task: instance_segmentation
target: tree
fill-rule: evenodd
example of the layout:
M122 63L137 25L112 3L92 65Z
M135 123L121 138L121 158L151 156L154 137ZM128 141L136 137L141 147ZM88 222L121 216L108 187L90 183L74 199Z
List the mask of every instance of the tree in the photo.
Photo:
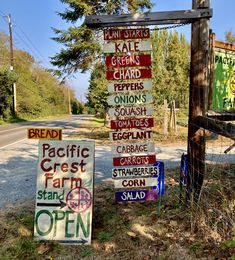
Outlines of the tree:
M71 26L66 30L62 30L54 28L54 31L57 37L53 37L54 40L64 45L64 48L51 59L52 64L58 67L62 75L63 74L72 73L80 70L83 72L94 67L95 63L99 62L102 57L102 34L100 30L92 30L83 24L79 26ZM85 15L90 15L94 14L98 15L113 14L117 14L148 10L153 6L149 0L111 0L107 1L103 0L59 0L63 3L67 4L68 8L63 12L58 13L61 17L63 19L74 24L83 19Z
M12 86L16 79L16 75L8 70L2 70L4 71L0 71L0 117L4 118L4 119L9 117L11 113L10 108L10 107L12 103L12 99L13 95L12 90Z
M232 44L235 44L235 35L231 29L230 31L228 31L225 33L226 41Z
M156 29L152 34L153 56L152 66L153 76L153 94L155 98L155 105L156 107L163 104L164 99L168 100L168 103L174 99L178 101L181 105L185 107L185 100L188 100L189 76L189 46L183 34L179 35L176 31L173 32L164 30L160 30Z

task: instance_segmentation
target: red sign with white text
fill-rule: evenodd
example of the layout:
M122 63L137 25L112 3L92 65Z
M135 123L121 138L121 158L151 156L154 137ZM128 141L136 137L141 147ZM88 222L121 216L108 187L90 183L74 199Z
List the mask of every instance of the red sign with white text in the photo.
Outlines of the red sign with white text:
M136 39L143 39L150 38L150 32L149 28L141 28L137 29L110 29L104 30L104 40L115 40Z
M134 79L151 78L152 76L151 69L129 69L125 70L122 70L106 71L106 79L109 80L117 80Z
M113 166L122 166L137 165L141 165L154 164L156 161L156 156L154 155L146 155L144 156L137 156L119 157L114 157L113 160Z
M117 68L129 67L144 66L150 66L151 64L151 55L147 54L149 55L134 55L116 56L106 56L106 66L108 69Z
M152 118L130 118L132 119L116 120L111 120L111 129L115 129L132 128L145 128L143 127L149 128L154 126L154 119Z

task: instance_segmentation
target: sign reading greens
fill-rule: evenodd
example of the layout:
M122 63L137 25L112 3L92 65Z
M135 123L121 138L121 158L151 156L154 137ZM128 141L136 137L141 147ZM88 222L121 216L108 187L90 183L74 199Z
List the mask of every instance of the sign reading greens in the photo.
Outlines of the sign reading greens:
M91 244L91 232L92 216L94 161L94 141L73 141L39 141L39 156L37 182L36 204L34 234L37 240L56 240L57 242L71 244Z
M214 72L213 93L213 97L212 106L213 110L217 110L222 111L222 110L233 111L235 110L235 52L223 50L224 49L215 49L214 64Z

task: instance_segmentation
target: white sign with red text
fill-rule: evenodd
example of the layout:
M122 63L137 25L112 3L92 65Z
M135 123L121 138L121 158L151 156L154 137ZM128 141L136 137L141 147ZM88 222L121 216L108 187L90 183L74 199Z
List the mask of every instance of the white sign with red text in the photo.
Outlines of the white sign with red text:
M137 81L133 82L125 82L109 83L108 86L108 91L111 92L124 92L141 91L151 91L152 89L152 82L150 81Z
M34 232L36 240L52 240L60 243L73 244L91 244L91 238L92 216L93 192L94 164L94 154L95 146L93 141L83 141L70 140L66 141L39 141L39 154L37 179L36 202L35 219Z
M106 53L128 53L144 51L151 51L152 49L152 45L151 41L132 41L128 42L113 42L105 43L103 48L103 52Z

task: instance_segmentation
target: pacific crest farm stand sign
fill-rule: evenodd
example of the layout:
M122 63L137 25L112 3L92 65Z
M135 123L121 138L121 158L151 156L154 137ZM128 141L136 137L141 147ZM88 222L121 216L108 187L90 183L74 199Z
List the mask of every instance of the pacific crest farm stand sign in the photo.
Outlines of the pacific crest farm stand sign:
M153 109L152 104L153 100L151 91L152 87L151 55L152 45L150 40L150 32L148 28L140 28L136 29L110 29L104 30L104 40L107 41L104 45L104 51L107 55L105 60L107 69L106 74L106 78L108 81L108 90L110 94L107 101L111 107L108 112L111 119L110 124L111 129L116 130L109 133L110 140L118 143L112 146L113 158L113 167L112 176L114 180L115 196L116 201L121 202L152 200L156 200L159 194L163 194L160 188L161 179L164 173L163 168L158 165L154 166L156 162L154 143L151 141L153 137L153 132L151 128L154 127ZM122 142L128 141L127 144Z
M220 111L225 111L223 110L231 111L235 111L235 53L234 49L232 50L217 47L215 41L214 60L214 72L213 93L213 97L212 106L213 110Z
M54 240L61 243L74 244L91 244L91 238L92 209L93 201L94 150L94 141L41 141L39 143L39 156L37 182L36 205L34 230L35 238L41 241Z

